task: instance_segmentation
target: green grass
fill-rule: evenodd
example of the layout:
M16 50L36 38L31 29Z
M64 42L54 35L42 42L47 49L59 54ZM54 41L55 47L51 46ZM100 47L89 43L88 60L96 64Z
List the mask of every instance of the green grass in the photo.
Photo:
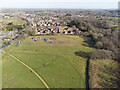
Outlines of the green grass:
M28 37L26 40L25 39L21 45L24 45L22 46L26 45L30 46L28 45L37 45L42 46L40 45L45 46L66 46L81 47L85 47L81 44L83 44L87 45L87 43L82 42L85 40L82 38L77 37L79 36L66 35L60 36L62 35L59 36L56 35L52 36L38 36L41 38L39 39L36 38L37 36ZM46 42L45 42L41 39L45 39L48 41ZM53 38L57 40L50 40L50 38ZM55 42L53 43L47 43L50 41ZM39 40L37 42L33 41L35 40ZM35 38L33 40L30 38Z
M37 14L49 13L50 12L45 11L47 12L43 11L45 12L37 12Z
M116 20L120 19L119 17L105 17L101 18L97 18L98 20L101 19L118 19Z
M5 56L1 59L3 60L2 63L2 87L5 88L44 88L44 86L40 80L32 73L31 73L29 69L28 69L20 63L19 63L14 59L7 54L2 55Z
M29 37L22 42L20 46L14 48L10 53L18 58L26 64L33 68L37 73L41 75L51 88L53 87L56 88L85 88L85 76L86 60L88 59L78 56L76 56L75 53L77 51L83 51L88 52L93 51L93 49L88 47L83 46L82 44L87 44L82 41L85 41L81 38L77 36L63 35L65 36L41 36L41 38L46 38L47 40L52 37L53 37L56 39L54 44L50 44L45 42L42 41L44 40L38 40L40 41L36 42ZM15 67L19 68L23 66L14 65L14 67ZM11 50L10 48L13 46L9 46L11 47L6 48L6 50ZM7 81L4 77L5 81L3 82L7 82ZM9 72L7 70L3 72ZM24 85L28 85L26 82ZM12 67L11 65L7 65L10 67L10 66ZM36 77L35 75L33 78ZM23 78L25 77L23 76L22 76ZM7 56L2 56L5 57ZM62 44L61 42L62 40ZM17 61L16 63L18 63ZM6 64L5 66L7 66ZM9 71L11 71L10 69ZM18 72L20 72L19 70ZM16 73L15 71L14 73ZM3 59L4 61L4 58ZM24 68L23 69L24 71ZM4 84L3 85L4 87ZM11 88L11 85L10 86Z
M2 19L4 18L0 19L3 21L11 21L20 20L22 19L17 19L13 18L15 19L10 18L4 19L6 18Z
M15 18L17 19L13 18L15 19L9 18L7 19L3 18L0 20L4 23L14 22L12 23L16 24L24 24L26 21L19 18Z

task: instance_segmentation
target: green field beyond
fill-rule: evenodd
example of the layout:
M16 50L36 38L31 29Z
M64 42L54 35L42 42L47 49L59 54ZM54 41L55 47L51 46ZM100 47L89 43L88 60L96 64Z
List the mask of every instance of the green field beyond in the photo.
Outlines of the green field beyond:
M49 13L50 12L45 11L47 12L43 11L45 12L37 12L37 14Z
M19 25L18 24L24 25L22 24L26 23L26 21L19 18L12 18L14 19L10 18L6 18L8 19L3 18L0 20L4 23L13 22L13 24Z
M51 88L85 88L85 74L86 64L87 58L81 57L76 55L75 52L81 51L85 52L89 52L93 51L93 49L89 47L87 47L87 43L84 42L84 39L77 36L63 35L65 36L41 36L33 37L35 36L28 37L24 40L23 41L19 46L15 47L14 46L16 45L12 45L6 48L7 51L14 56L22 61L36 71L46 82L49 86ZM36 88L34 87L41 88L45 88L45 87L39 79L28 69L24 66L11 57L7 54L3 54L3 88L9 87L10 88L14 87L15 88ZM46 42L43 40L44 38L46 41Z

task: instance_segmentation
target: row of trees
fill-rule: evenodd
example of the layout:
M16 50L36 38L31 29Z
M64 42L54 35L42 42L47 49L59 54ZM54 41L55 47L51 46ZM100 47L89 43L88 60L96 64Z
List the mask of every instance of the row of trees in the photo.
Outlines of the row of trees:
M16 29L19 30L21 30L25 27L22 25L9 25L7 26L6 27L6 28L8 31L12 31Z
M68 22L68 26L70 27L77 26L75 27L82 31L84 32L90 30L90 26L88 25L84 22L77 20L70 20L72 21Z
M119 31L117 30L113 31L109 31L102 33L92 33L90 34L92 37L95 44L94 43L94 47L98 49L102 49L106 50L111 51L114 55L113 59L115 59L119 60L120 56L119 58L119 51L120 47L119 38L118 38L120 35ZM109 57L110 59L112 58L110 57Z

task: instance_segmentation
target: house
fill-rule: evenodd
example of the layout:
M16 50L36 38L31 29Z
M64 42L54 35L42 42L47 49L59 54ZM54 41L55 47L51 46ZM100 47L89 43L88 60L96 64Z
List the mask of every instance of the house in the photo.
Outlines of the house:
M35 22L31 22L31 26L33 26L34 27L38 25L35 23Z
M6 38L4 39L2 40L4 41L10 41L10 39Z
M68 34L68 31L66 29L65 34Z
M70 34L73 35L74 33L72 30Z

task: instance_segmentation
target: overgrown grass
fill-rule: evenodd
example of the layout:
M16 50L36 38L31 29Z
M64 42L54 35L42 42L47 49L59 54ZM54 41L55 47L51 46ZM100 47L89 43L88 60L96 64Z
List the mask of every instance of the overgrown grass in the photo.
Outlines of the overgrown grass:
M120 86L119 81L119 73L118 69L119 71L118 64L116 61L112 60L90 60L89 74L90 76L89 75L90 79L90 88L118 88L119 84Z

